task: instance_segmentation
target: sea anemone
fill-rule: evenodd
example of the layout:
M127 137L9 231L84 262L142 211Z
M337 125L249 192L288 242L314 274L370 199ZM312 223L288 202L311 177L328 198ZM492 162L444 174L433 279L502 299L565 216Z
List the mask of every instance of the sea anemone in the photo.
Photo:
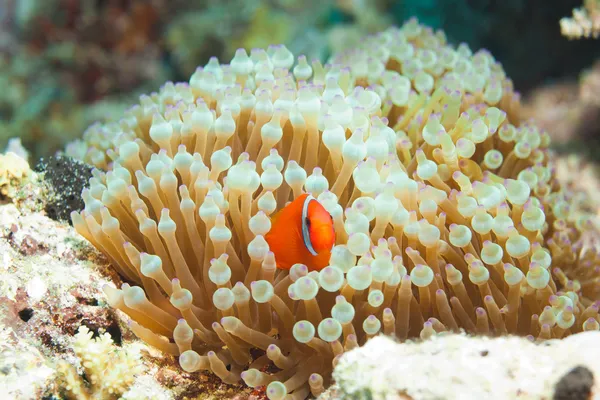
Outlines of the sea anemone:
M85 210L71 214L75 228L110 259L127 282L119 289L104 287L109 303L131 317L130 328L147 343L178 357L185 371L210 370L227 384L242 380L251 387L266 386L269 399L300 399L321 393L339 356L381 332L403 339L457 330L486 334L512 333L546 339L598 328L598 260L596 246L583 246L581 236L590 226L588 219L569 207L568 198L552 174L547 134L519 120L519 98L498 62L486 50L473 54L465 44L452 49L443 35L413 21L365 39L357 49L334 56L326 66L292 55L283 45L237 52L228 65L213 59L193 73L189 83L166 83L158 92L144 97L116 123L93 126L83 135L89 147L85 159L98 167L83 194ZM333 217L337 237L328 267L314 272L309 265L296 264L288 271L280 270L263 236L270 230L270 216L305 191L316 197Z

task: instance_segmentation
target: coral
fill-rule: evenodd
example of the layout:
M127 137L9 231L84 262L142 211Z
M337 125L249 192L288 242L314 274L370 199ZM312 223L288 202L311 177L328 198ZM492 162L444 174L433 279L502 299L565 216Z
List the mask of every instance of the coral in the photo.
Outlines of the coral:
M600 117L600 98L597 93L600 85L600 63L595 63L592 67L585 70L580 74L578 81L568 80L561 82L548 84L534 90L526 96L523 106L523 118L534 118L536 125L547 130L552 137L553 147L560 151L576 152L594 160L598 159L594 150L598 141Z
M569 143L578 136L582 126L589 126L589 124L580 124L581 120L589 122L587 108L582 106L579 100L579 91L576 83L570 82L565 82L539 87L530 92L524 101L522 113L525 118L531 118L540 127L547 130L552 139L553 146L562 145Z
M247 9L255 2L251 1L244 5L238 5L243 12L235 13L226 12L227 8L224 2L219 6L204 10L190 10L175 17L166 27L164 38L166 48L177 71L182 75L187 76L194 71L195 67L200 63L204 63L211 56L220 56L227 52L225 38L233 35L232 29L239 29L240 24L238 19L247 18ZM223 15L235 20L223 20Z
M0 376L0 397L14 399L42 398L51 391L55 376L56 360L62 357L67 340L83 322L96 329L118 326L111 309L98 306L100 287L109 281L97 272L102 269L108 271L105 261L102 266L90 267L103 258L99 255L91 256L94 250L68 227L60 226L40 213L22 214L14 203L0 206L0 324L2 372Z
M47 381L51 378L54 373L50 363L36 347L27 342L20 339L12 329L0 325L0 372L0 397L6 399L11 399L20 400L40 398L41 388L47 385Z
M140 84L153 79L164 79L164 68L159 61L161 53L155 37L166 2L162 0L145 1L133 0L99 2L88 0L77 2L66 0L51 0L42 2L36 1L32 4L32 13L25 22L16 28L28 52L32 56L41 58L40 63L62 75L62 79L76 88L76 98L88 103L110 93L137 88Z
M191 74L197 65L205 63L212 56L232 57L237 46L256 46L274 40L289 43L295 48L308 47L312 58L322 56L325 43L323 29L316 29L316 15L323 14L329 3L314 0L302 2L303 7L285 1L265 0L210 1L200 0L110 0L106 1L86 0L0 0L0 86L8 88L0 93L0 148L10 136L20 136L35 160L51 155L75 138L91 123L108 119L123 112L123 105L131 103L139 94L157 87L166 80ZM306 45L310 41L321 46Z
M393 15L396 24L414 16L436 29L443 29L450 43L466 43L472 48L486 48L499 60L519 91L524 93L550 81L573 76L593 62L597 54L597 45L592 41L571 41L562 36L558 24L559 19L570 13L574 6L581 4L581 0L530 0L484 1L412 0L388 1L387 15Z
M451 334L437 337L428 341L409 341L401 344L382 336L375 338L362 347L351 351L342 356L333 374L337 384L319 400L340 399L354 400L363 399L416 399L423 400L444 399L448 400L473 399L507 400L512 399L598 399L600 368L598 349L594 344L600 337L599 332L586 332L558 341L547 342L542 345L532 343L525 339L516 337L505 337L493 338Z
M595 228L587 232L589 240L598 240L598 232L600 232L600 178L597 164L586 161L580 156L572 154L564 157L557 158L554 162L556 178L565 189L568 194L568 198L569 206L579 214L583 216L591 222Z
M240 47L247 48L265 48L270 44L274 42L279 43L287 42L290 36L291 31L295 24L293 16L283 12L273 12L270 7L265 4L260 4L251 14L247 30L238 40L233 40L231 45L233 49Z
M600 2L597 0L584 0L583 7L573 9L572 16L571 18L565 17L560 20L561 33L570 39L591 38L589 37L597 38L600 34Z
M2 0L0 43L0 85L7 88L0 95L0 146L4 146L7 139L13 136L20 136L35 158L52 155L69 140L80 135L86 126L97 120L104 120L113 108L118 108L120 103L116 96L123 92L133 91L143 85L153 87L168 78L168 70L161 60L162 53L155 36L159 22L157 18L164 2L160 0L149 2L136 0L97 2L92 0L76 1L67 0L27 1ZM100 101L104 101L87 109L86 105Z
M5 149L5 153L10 152L14 153L15 154L25 160L28 161L29 157L29 153L24 147L22 144L21 138L17 137L16 138L12 138L8 140L7 146Z
M42 174L44 181L48 184L48 189L45 201L45 208L48 216L53 219L58 220L70 220L69 216L72 211L78 211L83 209L84 205L80 195L87 182L91 177L91 171L92 167L76 159L62 155L58 155L47 158L47 160L42 159L35 169Z
M68 394L66 398L79 399L115 399L127 392L134 382L136 375L144 371L138 355L131 351L121 350L116 348L109 334L105 333L92 340L93 333L86 326L81 326L75 336L73 346L76 356L80 359L85 379L80 376L75 367L66 362L59 363L58 371L64 381L65 389Z
M340 10L351 16L351 22L334 25L328 31L327 35L329 47L331 53L337 53L355 47L366 34L373 34L391 25L392 21L388 13L385 13L385 8L381 1L375 2L370 2L347 0L335 1Z
M4 310L2 324L19 330L19 334L23 334L24 326L19 323L30 322L29 328L36 330L31 334L38 340L51 336L58 341L62 334L73 334L84 319L90 328L112 330L111 327L118 326L108 310L97 307L101 285L109 283L109 279L100 275L99 271L110 273L104 258L99 255L69 227L65 224L59 225L39 212L23 214L14 204L0 206L0 252L2 256L0 262L0 303Z
M597 300L599 296L597 247L582 240L591 228L589 218L569 207L569 195L560 187L553 173L548 134L521 120L519 98L499 63L486 51L473 52L466 46L450 47L442 31L435 32L414 20L365 39L355 48L334 56L326 66L297 57L281 45L250 52L239 49L229 64L220 65L216 57L195 72L187 83L166 83L159 92L144 96L116 122L87 129L85 160L99 168L82 194L85 210L72 213L74 227L109 258L126 281L120 288L103 287L109 303L131 317L130 328L147 343L178 357L184 371L210 370L226 383L244 382L252 387L265 386L269 399L300 399L321 393L330 380L330 371L342 354L382 332L404 339L415 337L428 338L442 332L463 330L485 334L515 333L543 340L599 328ZM319 272L296 263L289 272L279 270L263 236L270 230L270 215L304 192L312 193L332 215L337 236L329 266Z
M9 151L0 155L0 200L10 199L14 197L21 186L25 183L32 173L32 172L26 159L11 151Z
M600 61L596 61L592 67L585 70L581 73L579 81L579 94L582 102L591 106L593 106L597 109L600 108L600 98L599 94L600 84Z
M200 7L181 6L189 10L182 12L182 8L178 6L178 12L166 26L165 45L174 65L182 76L188 77L198 65L206 63L210 57L217 57L221 59L228 59L233 56L238 47L248 48L265 47L272 43L285 43L296 51L302 48L310 53L305 54L313 59L322 56L325 41L320 38L325 35L316 27L320 20L325 16L330 4L313 0L303 2L301 7L298 3L284 0L235 0L224 2L211 2ZM318 36L319 40L312 40L313 35ZM308 41L311 45L306 47Z
M123 399L144 399L171 400L208 392L216 399L230 399L250 391L237 386L223 388L215 377L200 373L192 374L183 373L175 365L173 358L146 345L135 337L106 303L101 287L106 284L120 284L121 281L106 259L68 225L51 220L41 211L35 213L23 208L18 201L0 206L0 398L18 400L63 398L57 374L57 364L65 361L81 370L81 361L72 352L73 336L82 324L94 332L108 332L118 349L141 355L144 368L129 390L123 395Z

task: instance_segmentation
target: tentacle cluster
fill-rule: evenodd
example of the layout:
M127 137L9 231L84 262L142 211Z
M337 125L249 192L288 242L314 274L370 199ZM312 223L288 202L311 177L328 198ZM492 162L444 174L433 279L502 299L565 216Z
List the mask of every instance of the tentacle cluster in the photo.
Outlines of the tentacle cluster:
M292 55L283 45L237 53L228 65L213 59L194 73L188 83L166 83L158 92L144 97L116 123L91 126L84 136L89 149L85 159L98 167L83 194L86 209L71 216L77 230L107 255L128 282L120 288L104 287L109 303L131 316L131 329L143 340L178 357L185 371L210 370L227 383L242 381L253 387L266 385L269 399L300 399L320 393L330 380L330 371L340 355L381 332L403 339L457 330L494 334L514 333L545 339L598 328L598 249L584 245L583 233L591 227L586 216L569 207L569 196L554 179L546 133L519 119L519 98L498 62L485 50L474 54L465 46L449 47L444 36L412 21L364 40L359 48L334 56L326 66ZM338 239L327 267L318 272L301 263L280 271L264 237L271 227L270 215L303 192L312 193L332 215ZM265 352L256 359L249 351L255 347Z

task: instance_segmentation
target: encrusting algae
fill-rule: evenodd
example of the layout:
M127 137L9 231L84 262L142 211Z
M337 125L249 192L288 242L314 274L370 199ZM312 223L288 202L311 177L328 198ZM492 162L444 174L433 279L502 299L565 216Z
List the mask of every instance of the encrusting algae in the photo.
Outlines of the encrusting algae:
M558 338L585 330L598 330L599 262L596 243L580 239L592 227L588 218L569 207L567 194L554 179L548 134L519 119L519 98L498 62L485 50L473 54L466 45L451 48L443 35L413 21L365 39L359 47L333 57L326 66L292 55L283 45L237 52L229 64L220 64L215 57L193 74L188 83L166 83L159 92L144 97L117 122L88 128L86 160L98 167L84 192L85 210L71 214L75 228L106 255L128 282L119 289L104 287L109 303L132 317L130 328L147 343L176 356L185 371L210 370L228 384L242 380L251 387L266 386L269 399L301 399L320 394L329 383L331 371L339 356L381 332L404 339L463 329L472 333L529 335L533 339ZM304 193L313 195L333 217L336 239L328 266L319 271L301 263L287 271L279 269L265 238L271 227L270 216ZM265 351L257 358L250 354L252 347Z

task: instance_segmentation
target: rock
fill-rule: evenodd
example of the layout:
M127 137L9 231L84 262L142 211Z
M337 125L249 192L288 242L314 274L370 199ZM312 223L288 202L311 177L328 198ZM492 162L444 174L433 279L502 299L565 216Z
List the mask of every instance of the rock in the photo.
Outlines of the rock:
M176 358L164 354L140 341L127 327L128 316L109 307L101 289L104 284L120 286L121 280L107 260L70 226L63 222L56 222L41 213L12 204L0 205L0 399L68 399L60 372L60 364L66 362L81 372L81 360L74 351L75 333L83 325L96 335L107 332L118 350L140 353L143 368L122 399L151 399L164 400L190 398L206 395L215 400L237 398L246 400L253 390L237 385L224 385L214 376L201 371L190 375L179 368Z
M0 375L0 398L30 399L46 395L53 391L53 382L56 377L55 369L57 361L71 357L70 338L81 325L85 325L95 332L119 330L119 324L114 312L105 305L101 286L112 281L106 261L94 252L92 248L67 225L56 223L40 213L22 213L14 204L0 205L0 337L0 367L4 373Z
M43 173L43 178L48 186L49 190L46 201L45 208L48 216L52 219L59 221L66 221L70 223L70 213L73 211L78 211L83 209L84 203L81 195L82 191L88 184L89 179L92 177L92 172L93 167L71 157L62 155L50 156L47 160L42 159L36 166L36 171Z
M556 383L553 398L553 400L585 400L589 399L594 382L594 377L592 372L584 366L577 366L570 371L565 375Z
M537 344L525 338L512 336L492 338L486 337L472 337L460 334L441 335L425 341L410 341L403 344L384 336L375 337L363 347L344 354L340 359L333 374L336 383L320 397L321 400L344 399L403 399L425 400L432 399L512 399L577 400L600 399L599 379L600 375L600 333L595 331L573 335L561 340L553 340Z

